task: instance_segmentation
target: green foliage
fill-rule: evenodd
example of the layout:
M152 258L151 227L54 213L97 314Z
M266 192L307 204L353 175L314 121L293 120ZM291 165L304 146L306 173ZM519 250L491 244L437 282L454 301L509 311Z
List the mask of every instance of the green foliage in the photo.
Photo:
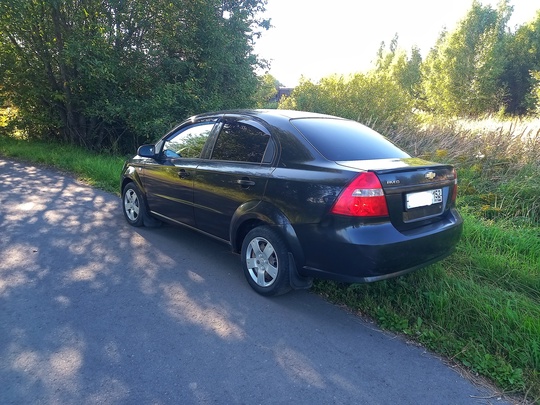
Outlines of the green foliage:
M257 108L267 108L273 104L272 100L276 98L280 86L280 82L273 76L268 73L258 78L259 81L257 91L255 95L256 104Z
M208 138L208 133L198 134L199 135L192 134L182 138L179 143L168 142L166 143L167 149L174 151L180 156L186 158L198 158L200 157L205 144Z
M376 67L367 73L358 73L348 77L336 75L322 78L317 84L302 77L299 85L293 90L291 96L280 101L279 108L284 109L293 109L317 112L349 118L368 124L383 133L393 132L398 127L402 129L406 127L412 129L417 128L417 116L413 113L414 109L419 107L423 99L422 89L421 56L417 48L413 48L410 57L397 46L398 40L397 36L392 39L388 51L383 42L377 55Z
M398 125L408 122L412 125L414 118L412 111L412 101L405 90L399 85L392 75L385 72L374 71L367 74L356 74L352 77L334 76L323 78L316 84L308 80L302 79L300 83L293 91L290 98L283 99L278 108L287 109L296 109L317 112L349 118L366 123L379 130L390 130Z
M506 95L506 89L500 86L500 80L506 65L506 55L504 51L506 26L512 11L507 0L500 3L499 10L495 10L488 6L483 6L475 0L470 10L453 32L442 34L435 48L430 52L423 66L423 72L425 77L424 88L427 99L427 107L432 111L452 116L475 116L483 113L496 112L503 107Z
M534 71L536 72L531 72L531 76L534 82L533 83L532 92L530 96L532 103L536 105L535 109L537 114L540 115L540 71Z
M505 67L504 71L500 79L502 86L507 89L506 106L506 112L513 114L519 114L534 113L535 110L540 111L540 99L539 88L540 78L537 72L540 71L540 9L533 20L529 23L522 26L516 31L514 35L509 35L504 45Z
M512 10L508 0L503 0L497 10L474 1L471 8L455 29L450 32L442 32L437 43L421 66L423 92L420 93L418 108L448 116L466 116L475 117L485 114L517 114L524 115L536 112L539 100L535 90L538 82L535 72L540 70L540 10L531 22L520 27L513 33L507 26Z
M198 1L138 0L129 2L89 0L82 5L76 0L49 1L45 0L3 0L0 4L0 73L3 78L1 97L18 108L19 118L14 124L30 136L62 141L92 149L132 150L135 145L160 135L174 123L187 115L203 110L250 106L258 82L253 70L260 64L252 52L252 39L268 26L268 22L256 17L264 10L265 0Z
M423 98L422 81L423 79L421 70L422 60L418 47L412 47L410 57L402 50L398 48L398 34L391 41L388 51L386 50L384 42L381 45L378 52L375 70L378 74L384 74L392 78L397 85L408 94L415 104L420 103Z
M6 126L7 127L9 122L12 117L14 113L13 112L10 108L0 108L0 135Z

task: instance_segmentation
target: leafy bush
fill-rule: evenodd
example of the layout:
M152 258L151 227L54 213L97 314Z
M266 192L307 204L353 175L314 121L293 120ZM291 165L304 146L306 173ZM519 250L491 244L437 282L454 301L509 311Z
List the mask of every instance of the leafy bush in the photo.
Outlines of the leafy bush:
M352 119L363 123L380 130L396 129L404 126L415 127L415 116L412 112L412 102L409 94L388 74L377 74L373 72L369 74L356 74L350 77L338 76L332 76L321 79L317 84L305 79L295 88L290 97L281 101L279 105L280 109L295 109L323 113Z
M1 0L0 5L0 101L18 107L18 117L11 123L32 138L69 143L93 150L134 151L137 145L154 139L180 120L196 112L225 108L246 107L252 104L257 81L254 71L261 63L252 52L252 39L269 26L269 22L260 18L266 2L257 0L239 2L168 0L104 2L99 0L86 0L83 8L77 0L46 1Z

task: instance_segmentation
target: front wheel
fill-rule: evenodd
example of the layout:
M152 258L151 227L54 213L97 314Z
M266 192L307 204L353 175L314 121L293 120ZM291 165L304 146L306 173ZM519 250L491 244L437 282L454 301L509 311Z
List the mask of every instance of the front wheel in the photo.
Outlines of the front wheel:
M145 204L141 193L137 187L133 182L131 182L125 186L122 193L123 211L125 217L128 223L133 226L138 227L143 226L144 222Z
M242 245L241 258L245 277L252 288L261 295L272 296L283 294L290 290L290 273L288 251L286 244L279 233L267 226L260 226L250 231L245 238Z

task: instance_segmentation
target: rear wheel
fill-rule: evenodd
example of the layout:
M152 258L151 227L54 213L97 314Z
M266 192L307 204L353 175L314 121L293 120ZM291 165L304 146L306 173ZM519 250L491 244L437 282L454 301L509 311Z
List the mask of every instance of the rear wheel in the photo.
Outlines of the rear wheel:
M291 289L290 282L288 250L285 242L279 233L267 226L260 226L250 231L245 238L243 242L241 256L244 273L247 280L251 287L261 295L272 296L286 293Z

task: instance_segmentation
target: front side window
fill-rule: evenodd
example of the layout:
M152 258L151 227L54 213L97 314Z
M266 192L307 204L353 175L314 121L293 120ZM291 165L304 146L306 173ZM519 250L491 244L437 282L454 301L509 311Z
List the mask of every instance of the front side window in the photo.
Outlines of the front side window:
M199 123L183 128L174 134L165 141L162 154L168 158L199 158L206 141L208 138L216 122L207 122Z
M243 122L225 122L216 141L212 155L212 159L217 160L223 160L240 162L261 163L265 154L270 138L266 133L253 126Z

